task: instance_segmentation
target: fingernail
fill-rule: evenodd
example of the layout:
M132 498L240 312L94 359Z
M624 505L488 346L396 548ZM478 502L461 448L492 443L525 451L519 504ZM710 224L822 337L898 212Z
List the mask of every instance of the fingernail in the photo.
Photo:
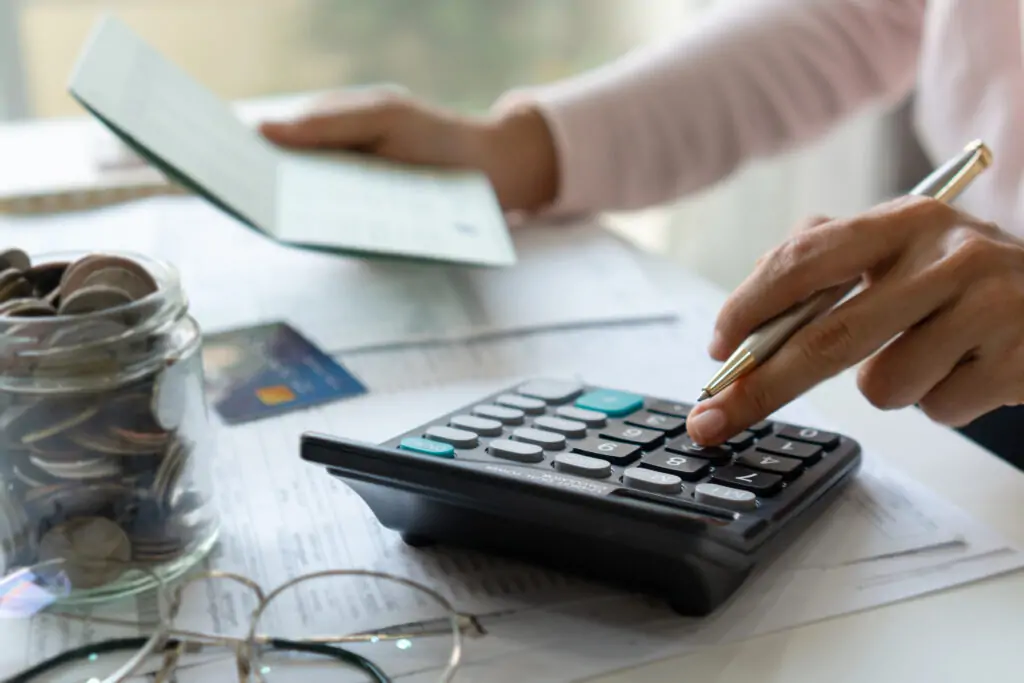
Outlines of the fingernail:
M693 439L699 443L704 442L711 441L719 437L726 427L727 423L727 418L725 412L718 408L711 408L688 419L688 429Z

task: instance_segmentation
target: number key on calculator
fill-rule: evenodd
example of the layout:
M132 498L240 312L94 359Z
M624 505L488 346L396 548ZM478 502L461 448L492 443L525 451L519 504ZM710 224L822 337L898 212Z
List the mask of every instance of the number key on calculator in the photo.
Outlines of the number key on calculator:
M383 526L399 531L409 544L450 544L528 561L623 588L658 595L682 615L699 616L713 612L734 593L756 566L785 549L858 469L861 457L860 444L846 436L772 420L757 423L720 446L699 446L685 434L685 421L693 405L676 399L558 379L537 379L501 390L374 445L335 435L303 434L300 456L344 481L363 498Z

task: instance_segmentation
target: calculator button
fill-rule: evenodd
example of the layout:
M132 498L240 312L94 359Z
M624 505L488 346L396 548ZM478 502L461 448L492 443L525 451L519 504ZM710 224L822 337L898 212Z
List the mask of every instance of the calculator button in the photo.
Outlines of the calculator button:
M686 404L666 401L654 401L648 405L648 410L652 412L680 418L686 418L692 407Z
M556 380L533 380L520 385L516 390L518 394L541 400L551 404L559 404L567 402L581 393L582 389L580 383Z
M747 430L755 435L755 436L760 437L771 433L773 429L773 424L769 421L765 420L757 423L747 428Z
M482 436L493 436L500 435L502 431L502 423L495 420L468 415L456 415L450 419L450 426L461 429L473 432Z
M602 412L609 416L618 417L630 414L643 407L643 397L636 394L613 390L602 389L589 392L582 395L575 402L576 407Z
M745 431L731 437L725 444L733 451L736 452L744 450L750 446L753 442L755 437L753 433Z
M756 449L760 451L801 459L808 465L814 464L820 459L822 451L821 446L783 439L776 436L771 436L757 442Z
M712 475L712 482L753 492L760 495L771 495L778 490L783 480L781 476L737 466L730 465L716 470Z
M399 447L402 449L422 454L439 457L450 458L455 458L455 450L450 444L419 437L408 437L401 440Z
M838 445L839 437L837 434L826 432L811 428L806 428L795 426L786 426L776 433L779 438L804 442L818 445L826 449L831 449Z
M484 404L473 407L472 413L478 416L497 420L508 425L518 425L524 423L525 414L521 409L487 404Z
M700 502L740 511L756 509L756 495L751 492L711 483L701 483L695 487L695 498Z
M585 423L558 417L543 416L536 418L533 424L538 428L558 433L570 438L581 438L586 436L587 429Z
M572 446L572 451L603 459L615 465L626 465L637 459L641 453L640 448L636 445L618 442L606 441L595 438L589 438Z
M729 450L716 446L710 446L706 447L695 444L689 436L684 436L666 445L666 450L684 455L694 456L711 461L714 465L731 460L732 454Z
M446 443L458 448L475 448L478 444L478 436L472 432L446 426L436 426L429 428L425 434L426 438Z
M590 427L601 427L605 425L608 417L603 413L597 411L584 409L571 406L560 406L555 411L557 415L564 418L581 422Z
M644 455L640 466L676 475L686 480L693 481L703 478L708 472L710 468L710 462L699 458L674 454L663 450Z
M528 427L522 427L514 430L512 434L513 439L537 445L550 450L558 450L564 448L566 441L564 436L556 433Z
M495 402L502 406L518 409L528 414L541 414L545 411L546 405L544 402L538 399L514 394L502 394L495 399Z
M664 438L664 434L658 431L627 425L615 425L601 430L599 434L601 438L609 439L638 445L644 448L648 448L656 446L660 444Z
M640 467L627 468L623 473L623 483L631 487L655 493L674 494L682 492L682 480L677 476Z
M686 422L684 418L675 417L644 411L632 416L624 421L628 424L640 427L648 428L664 432L669 435L675 435L682 431L685 427Z
M496 457L526 463L534 463L543 461L543 449L539 446L533 444L505 439L498 439L491 442L488 448L488 452Z
M755 450L751 450L741 454L737 459L736 463L743 466L780 475L789 478L800 473L804 466L804 462L798 459L762 452Z
M575 453L565 453L556 456L554 463L556 469L565 473L574 474L595 478L605 478L611 474L611 465L606 461Z

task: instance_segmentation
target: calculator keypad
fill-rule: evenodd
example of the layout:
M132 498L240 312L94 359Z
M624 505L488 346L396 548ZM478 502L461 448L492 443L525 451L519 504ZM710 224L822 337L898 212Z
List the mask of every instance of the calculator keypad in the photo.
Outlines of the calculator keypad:
M592 437L586 439L572 447L575 452L600 458L616 465L627 465L639 458L642 452L639 446L620 442L613 442Z
M671 436L681 433L685 428L686 423L684 418L664 415L647 411L642 411L624 420L627 425L656 430Z
M538 463L543 461L544 457L544 449L538 445L507 439L498 439L491 442L488 448L488 452L493 455L503 459L526 463Z
M828 467L820 462L839 444L840 436L814 429L765 421L753 425L721 446L703 447L693 442L684 432L691 405L610 389L590 388L571 382L534 380L453 414L441 423L426 425L418 435L410 434L400 442L400 448L417 453L455 459L511 461L532 468L551 468L561 473L587 479L609 481L677 506L697 503L728 511L749 511L777 498L780 502L772 506L776 513L791 503L780 493L814 468Z
M570 438L582 438L586 436L588 426L584 423L559 417L543 416L537 418L533 423L534 427L540 429L554 432Z
M660 472L642 467L632 467L623 471L623 482L631 487L655 493L672 494L679 494L682 490L682 479L675 475Z
M553 450L559 450L564 449L566 442L566 438L561 434L530 427L516 428L512 433L513 439L540 446L546 449Z
M450 426L460 429L469 431L481 436L499 436L502 432L502 422L470 415L456 415L450 421Z
M425 435L426 438L437 441L449 444L457 448L467 449L476 447L479 442L477 434L473 432L461 429L445 426L436 426L428 429Z
M604 460L576 453L563 453L556 456L554 460L555 468L566 473L580 475L591 478L605 478L611 475L611 464Z
M520 425L524 423L525 419L525 414L523 410L499 405L487 404L484 404L473 407L472 413L477 416L497 420L506 425Z

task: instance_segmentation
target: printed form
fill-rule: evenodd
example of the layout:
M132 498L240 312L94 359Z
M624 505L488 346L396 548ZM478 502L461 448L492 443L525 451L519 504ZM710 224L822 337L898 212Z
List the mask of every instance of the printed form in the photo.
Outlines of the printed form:
M316 155L286 151L268 142L235 114L231 107L176 65L167 60L113 15L99 19L75 66L69 85L70 93L113 132L164 166L163 170L262 233L285 244L359 254L444 261L485 266L507 266L516 263L516 255L501 208L485 174L464 170L412 168L349 154Z

